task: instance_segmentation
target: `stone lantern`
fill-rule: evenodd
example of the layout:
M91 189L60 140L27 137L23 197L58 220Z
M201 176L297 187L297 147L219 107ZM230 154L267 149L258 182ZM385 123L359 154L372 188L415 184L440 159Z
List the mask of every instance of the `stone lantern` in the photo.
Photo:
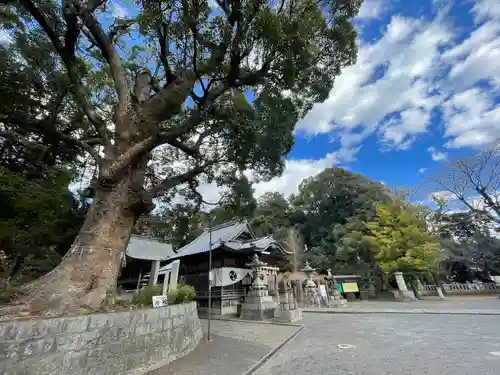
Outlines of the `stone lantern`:
M331 269L327 269L327 276L325 276L325 280L327 281L327 285L330 293L330 297L328 303L330 308L331 307L346 307L348 302L344 299L339 291L337 282L335 278L332 274Z
M269 296L267 285L265 281L265 276L262 267L266 266L266 264L260 260L258 255L256 252L249 263L246 263L246 266L252 269L253 282L241 308L241 318L247 320L261 320L273 318L275 309L277 305L271 296Z
M310 265L308 261L307 261L304 268L300 270L306 275L306 279L304 287L305 289L305 301L307 307L320 307L320 300L318 295L317 290L316 284L312 280L312 274L314 270Z

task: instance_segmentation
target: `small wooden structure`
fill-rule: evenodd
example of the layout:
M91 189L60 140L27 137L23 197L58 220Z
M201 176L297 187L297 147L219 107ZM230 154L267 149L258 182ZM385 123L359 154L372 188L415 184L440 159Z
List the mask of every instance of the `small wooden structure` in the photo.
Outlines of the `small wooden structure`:
M167 260L175 254L171 245L167 243L161 242L147 237L133 236L130 239L122 260L122 268L117 283L124 291L135 291L149 283L156 284L167 284L171 281L169 277L172 269L172 265L167 265Z
M243 299L248 292L252 282L251 271L246 265L256 252L265 263L272 265L287 254L286 249L271 236L257 238L246 221L241 222L229 222L213 227L211 232L207 229L197 238L177 251L169 260L180 259L180 274L185 283L195 286L199 315L208 313L209 253L212 249L212 268L211 272L212 288L212 299L211 312L215 315L231 315L238 314ZM269 288L269 294L278 298L278 267L264 266L262 270Z

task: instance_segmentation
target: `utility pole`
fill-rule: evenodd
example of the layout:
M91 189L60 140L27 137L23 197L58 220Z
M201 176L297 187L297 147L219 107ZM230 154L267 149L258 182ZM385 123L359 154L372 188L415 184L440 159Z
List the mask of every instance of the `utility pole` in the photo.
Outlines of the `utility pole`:
M207 340L211 342L211 320L212 310L211 312L212 306L212 283L213 279L212 270L212 218L209 214L209 254L208 277L208 331Z

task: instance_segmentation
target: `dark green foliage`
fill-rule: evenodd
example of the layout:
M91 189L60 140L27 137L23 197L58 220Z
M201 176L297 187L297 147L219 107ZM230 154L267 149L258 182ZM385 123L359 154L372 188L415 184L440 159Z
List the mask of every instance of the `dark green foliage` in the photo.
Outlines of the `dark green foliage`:
M137 307L153 307L152 301L152 297L157 295L161 295L162 291L162 285L154 285L148 284L147 286L141 289L136 293L134 295L131 302L131 305Z
M5 273L5 277L16 283L27 282L51 270L65 253L77 233L85 215L85 210L67 189L70 176L65 171L46 170L43 178L33 179L28 179L5 168L0 168L0 199L2 206L0 213L0 248L5 251L8 261L8 267Z
M252 222L252 227L257 236L262 236L272 234L281 238L285 236L284 232L292 223L290 215L291 211L290 203L287 201L283 195L275 192L269 192L260 197Z
M51 270L67 251L84 219L87 204L77 200L68 190L68 185L75 176L73 169L77 164L77 158L81 151L66 139L74 130L74 125L82 121L68 93L64 88L67 83L65 73L55 68L57 64L53 54L42 52L41 48L51 48L41 33L22 33L14 27L13 31L13 44L7 47L0 46L0 149L0 248L5 252L7 259L2 278L10 285L27 282Z
M187 302L192 301L196 294L194 287L189 285L179 285L177 288L172 290L167 293L167 300L169 305L178 304Z
M295 211L294 220L299 227L307 247L313 251L311 261L323 261L315 267L330 268L335 264L335 253L346 233L354 231L364 222L369 221L375 214L374 203L387 200L389 196L382 184L374 182L366 177L340 168L328 168L316 176L307 179L300 185L298 195L293 197L292 201Z

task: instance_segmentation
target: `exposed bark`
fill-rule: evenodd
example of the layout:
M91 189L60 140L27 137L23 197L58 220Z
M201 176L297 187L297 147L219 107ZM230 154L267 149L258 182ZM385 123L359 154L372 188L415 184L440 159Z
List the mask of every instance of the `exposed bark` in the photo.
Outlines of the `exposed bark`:
M135 193L137 186L143 182L145 161L135 169L130 171L122 180L112 187L103 187L98 191L84 223L72 246L59 265L49 273L25 287L23 297L16 302L15 313L27 311L33 314L57 315L69 312L90 311L97 309L105 298L107 291L115 286L121 263L122 254L125 250L131 234L133 226L138 217L138 211L131 202L136 200ZM0 310L0 314L13 313L12 308Z

